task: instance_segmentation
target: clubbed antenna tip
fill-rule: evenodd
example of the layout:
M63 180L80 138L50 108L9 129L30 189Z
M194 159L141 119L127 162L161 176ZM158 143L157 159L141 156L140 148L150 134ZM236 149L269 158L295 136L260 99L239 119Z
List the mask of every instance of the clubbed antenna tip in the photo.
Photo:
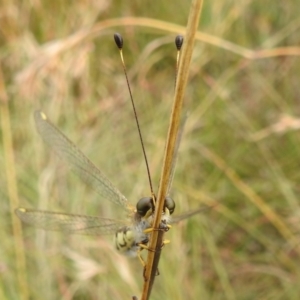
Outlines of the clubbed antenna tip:
M183 36L181 35L177 35L175 39L175 44L178 51L180 51L183 43Z
M114 39L117 46L120 50L123 48L123 39L121 35L122 34L116 33L114 35Z

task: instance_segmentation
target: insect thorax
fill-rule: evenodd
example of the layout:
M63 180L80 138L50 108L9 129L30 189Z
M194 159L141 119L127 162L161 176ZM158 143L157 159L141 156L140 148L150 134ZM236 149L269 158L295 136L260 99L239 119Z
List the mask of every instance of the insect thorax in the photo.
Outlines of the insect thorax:
M114 238L114 244L117 250L123 254L129 256L134 257L136 256L141 244L147 245L149 240L150 234L148 233L144 233L145 229L148 229L152 227L153 217L153 213L147 218L140 217L136 213L132 220L134 225L130 226L125 226L121 228L115 233ZM170 215L168 210L165 211L162 217L161 223L165 226L169 223L170 219Z

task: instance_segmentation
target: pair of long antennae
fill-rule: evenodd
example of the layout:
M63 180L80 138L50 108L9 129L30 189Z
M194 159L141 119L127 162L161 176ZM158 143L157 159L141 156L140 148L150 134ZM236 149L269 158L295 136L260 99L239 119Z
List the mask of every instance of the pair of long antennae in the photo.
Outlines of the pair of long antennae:
M114 39L116 44L119 49L120 56L125 76L127 85L129 91L131 102L133 109L135 119L142 148L143 154L145 161L147 172L150 188L152 196L154 197L154 194L152 182L150 170L147 157L145 148L142 136L140 125L138 119L137 112L135 106L131 89L128 77L124 59L123 56L123 40L122 36L118 33L114 33ZM176 66L175 75L175 85L176 87L177 78L177 74L179 65L181 49L183 42L183 38L181 35L177 35L175 39L175 43L177 50Z

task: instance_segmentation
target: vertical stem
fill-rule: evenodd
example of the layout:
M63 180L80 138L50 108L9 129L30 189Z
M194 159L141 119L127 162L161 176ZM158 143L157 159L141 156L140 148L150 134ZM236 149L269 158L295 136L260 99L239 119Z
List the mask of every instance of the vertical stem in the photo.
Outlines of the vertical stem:
M181 60L179 66L177 82L171 117L164 156L164 160L155 210L153 225L153 229L158 229L160 224L164 203L168 188L169 179L171 174L173 157L176 144L176 139L179 129L184 94L188 78L190 64L194 43L196 33L198 26L203 0L193 0L190 8L190 12L188 20L186 35L184 41ZM162 231L154 230L151 235L149 243L149 248L155 251L148 251L147 263L146 264L144 276L145 280L141 299L145 300L149 299L155 276L161 252L163 233Z

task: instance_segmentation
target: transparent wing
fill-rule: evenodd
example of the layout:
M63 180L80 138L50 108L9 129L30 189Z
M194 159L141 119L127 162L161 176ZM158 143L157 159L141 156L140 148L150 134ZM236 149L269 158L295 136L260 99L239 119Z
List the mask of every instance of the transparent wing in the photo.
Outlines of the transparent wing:
M55 151L82 180L90 186L102 197L125 208L128 208L128 200L120 193L103 173L80 151L64 134L49 121L44 113L40 111L36 111L34 114L35 121L38 132L44 141L46 143Z
M186 219L187 219L193 216L201 213L207 210L209 210L213 208L215 206L213 205L214 206L205 207L201 207L194 210L189 211L180 215L174 216L173 215L170 222L168 223L173 224L174 224Z
M24 222L29 224L35 227L47 230L60 231L69 234L101 235L111 234L116 232L119 229L129 224L125 222L117 222L111 219L97 217L81 215L52 212L50 211L35 210L23 208L19 208L15 210L16 215Z

